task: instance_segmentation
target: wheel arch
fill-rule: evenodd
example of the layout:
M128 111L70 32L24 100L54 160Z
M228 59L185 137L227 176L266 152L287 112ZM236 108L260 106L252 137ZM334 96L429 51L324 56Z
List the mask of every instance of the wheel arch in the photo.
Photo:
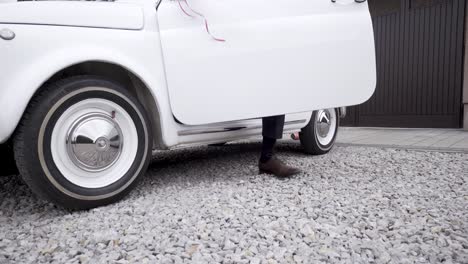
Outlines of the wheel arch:
M152 94L149 88L140 77L128 69L118 64L101 61L87 61L78 63L65 68L57 72L46 81L44 83L36 92L40 91L47 83L53 82L64 78L83 75L90 75L102 77L118 83L122 85L127 90L141 103L150 119L152 132L154 136L153 146L161 148L158 144L163 141L162 140L160 112L155 99Z
M97 60L87 60L85 61L77 62L61 68L53 73L47 78L38 84L37 87L29 97L25 99L26 101L22 110L14 126L17 126L24 113L26 106L29 105L34 96L49 84L61 79L74 76L86 75L90 75L102 77L118 83L122 85L126 89L142 104L150 120L151 124L150 126L153 134L153 147L162 149L166 147L163 146L162 131L162 126L160 118L161 114L160 108L158 107L156 99L149 87L142 78L138 76L135 72L117 63L113 62Z

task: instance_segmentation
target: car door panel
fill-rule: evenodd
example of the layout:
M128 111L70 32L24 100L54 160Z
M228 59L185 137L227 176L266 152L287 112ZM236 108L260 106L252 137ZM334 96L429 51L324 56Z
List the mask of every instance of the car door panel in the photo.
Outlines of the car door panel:
M327 0L189 0L190 6L207 17L212 34L227 41L219 42L211 38L204 29L203 20L186 16L180 9L176 1L164 1L159 8L158 15L162 45L172 111L178 120L186 124L194 125L245 119L282 114L304 112L319 109L358 104L368 99L374 91L376 82L374 41L372 25L367 3L358 4L353 1L343 0L333 3Z

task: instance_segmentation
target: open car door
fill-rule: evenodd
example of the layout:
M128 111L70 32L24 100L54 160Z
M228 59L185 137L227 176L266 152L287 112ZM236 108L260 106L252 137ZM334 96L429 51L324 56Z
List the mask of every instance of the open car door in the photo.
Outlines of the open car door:
M226 42L215 41L205 30L203 19L186 15L181 9L178 1L163 0L158 11L158 17L171 106L175 117L184 124L195 125L309 111L319 109L353 105L363 103L373 94L376 84L376 70L373 28L367 2L361 0L188 0L190 7L207 18L211 33ZM181 4L187 13L197 16L181 0Z

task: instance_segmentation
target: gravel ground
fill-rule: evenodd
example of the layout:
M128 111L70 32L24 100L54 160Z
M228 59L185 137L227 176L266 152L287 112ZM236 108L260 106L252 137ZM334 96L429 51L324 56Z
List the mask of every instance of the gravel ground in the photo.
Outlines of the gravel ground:
M303 155L296 142L285 141L279 147L280 156L290 163L303 168L304 172L293 179L281 180L265 175L258 175L256 166L258 142L232 144L224 147L196 147L157 154L142 184L125 200L116 204L88 211L70 212L38 200L30 192L16 177L0 177L0 263L18 262L23 263L51 262L94 263L114 262L119 263L301 263L333 262L339 263L468 263L468 155L459 153L442 153L356 147L337 147L328 155L317 157Z

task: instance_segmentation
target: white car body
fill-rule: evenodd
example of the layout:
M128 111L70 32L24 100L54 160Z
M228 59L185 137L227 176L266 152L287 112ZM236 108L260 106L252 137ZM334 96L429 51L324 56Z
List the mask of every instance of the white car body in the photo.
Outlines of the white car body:
M261 117L287 113L285 131L297 131L308 124L313 110L359 104L367 100L374 92L376 81L374 38L367 3L357 3L353 0L337 0L335 4L329 0L188 0L192 7L206 16L212 33L227 40L223 42L214 41L204 29L203 20L186 16L179 8L176 1L163 0L156 11L159 1L149 0L118 1L114 2L45 1L27 2L0 2L0 30L14 32L15 38L10 40L0 39L0 143L6 142L12 135L31 99L42 85L67 69L103 75L132 82L134 91L152 119L155 149L166 149L183 144L224 142L247 137L261 135Z

